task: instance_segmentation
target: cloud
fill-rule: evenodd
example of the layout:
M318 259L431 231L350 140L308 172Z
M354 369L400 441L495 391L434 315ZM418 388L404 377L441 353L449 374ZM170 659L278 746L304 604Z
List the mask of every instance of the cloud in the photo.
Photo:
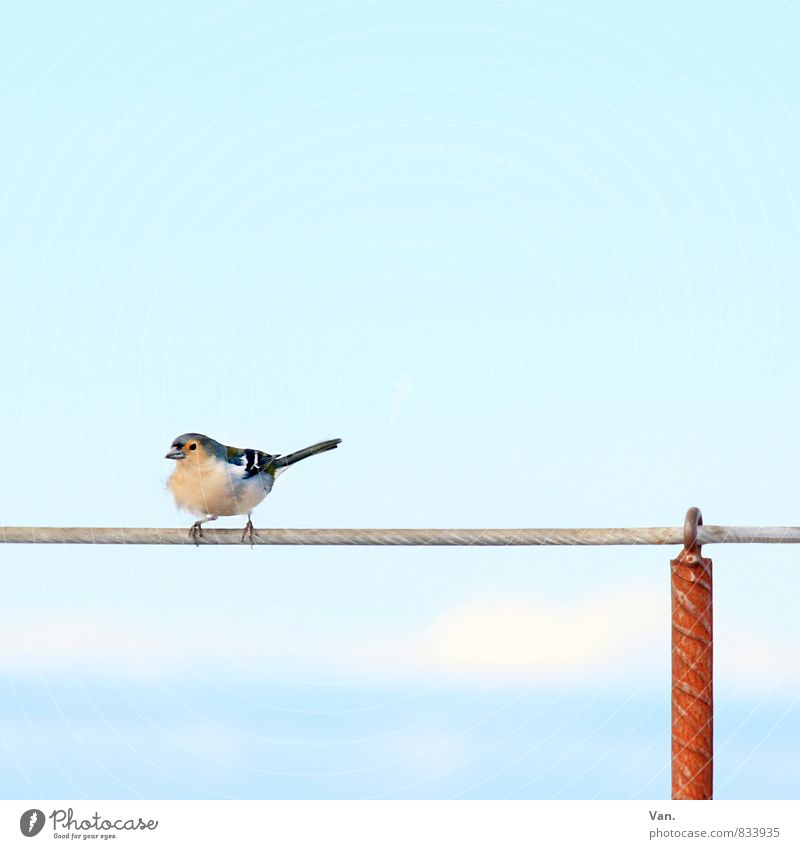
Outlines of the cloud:
M455 676L523 678L541 683L562 680L593 682L599 675L633 679L644 685L669 686L670 664L670 595L628 586L605 595L574 602L553 603L535 597L509 598L476 602L453 610L433 623L421 641L417 666ZM730 618L715 624L714 657L716 692L763 694L797 691L800 684L800 644Z
M475 603L454 611L433 625L423 646L424 658L428 663L462 673L500 672L542 676L577 673L614 663L629 665L632 660L641 659L642 650L665 629L669 614L656 594L630 589L626 592L569 603L552 604L533 598L514 598Z
M97 615L62 619L34 615L0 626L0 665L9 672L34 674L49 667L110 669L132 676L147 676L197 668L225 668L245 674L247 666L276 671L287 666L317 679L321 674L371 680L378 671L382 677L426 675L443 669L455 674L498 673L545 676L571 672L578 674L610 664L632 664L648 655L650 642L668 627L669 608L654 594L634 589L572 603L553 604L534 598L510 598L474 603L442 614L426 628L379 638L362 633L318 634L305 649L280 626L273 629L262 622L219 622L209 630L198 629L195 622L134 622ZM320 640L324 640L325 652L319 652Z
M240 663L246 664L270 659L270 650L245 633L232 633L230 629L223 635L199 629L193 624L149 624L145 627L140 623L98 615L59 619L29 616L14 625L8 624L0 626L0 669L12 674L32 675L55 668L63 672L76 668L112 671L119 674L135 677L158 675L193 667L217 667Z
M291 681L346 681L369 685L394 681L403 686L415 686L413 681L443 676L453 680L483 678L594 685L600 676L636 681L637 686L668 687L670 660L670 605L669 594L632 585L578 600L552 601L531 595L479 600L438 613L428 624L392 632L337 627L297 632L296 624L221 617L202 629L195 620L143 621L97 615L61 618L33 613L0 623L0 671L17 676L81 669L136 678L224 671L229 676L246 678L261 673ZM800 644L776 630L768 632L729 618L715 625L715 675L718 694L796 692L800 684Z
M745 627L733 627L720 634L720 629L716 626L714 643L715 661L715 685L719 695L721 682L732 688L758 691L765 694L774 691L790 690L796 693L800 683L800 646L791 639L782 640L756 632Z

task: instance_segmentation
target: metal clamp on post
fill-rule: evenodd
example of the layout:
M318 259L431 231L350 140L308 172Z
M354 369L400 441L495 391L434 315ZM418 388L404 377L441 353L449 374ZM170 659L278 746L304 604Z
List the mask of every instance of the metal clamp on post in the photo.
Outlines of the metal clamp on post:
M671 561L672 615L672 799L711 799L713 791L713 662L712 597L712 560L703 557L698 541L702 518L700 510L694 506L687 512L684 527L684 548L676 559Z

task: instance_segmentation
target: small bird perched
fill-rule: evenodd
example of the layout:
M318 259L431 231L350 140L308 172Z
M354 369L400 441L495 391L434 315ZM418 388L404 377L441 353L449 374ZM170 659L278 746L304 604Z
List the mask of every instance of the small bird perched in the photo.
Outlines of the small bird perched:
M165 457L178 461L167 482L178 507L201 517L190 526L189 535L198 544L198 536L202 536L202 524L222 516L247 515L248 519L242 535L242 542L249 533L251 545L255 536L251 518L252 511L270 492L276 478L289 466L305 458L336 448L341 439L327 440L287 455L271 455L259 450L237 448L224 445L209 437L198 433L186 433L176 437Z

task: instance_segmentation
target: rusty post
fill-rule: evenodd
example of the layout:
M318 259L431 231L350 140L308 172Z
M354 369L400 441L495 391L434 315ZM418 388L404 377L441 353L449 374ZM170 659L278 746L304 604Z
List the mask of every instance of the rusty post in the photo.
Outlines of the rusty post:
M672 617L672 799L711 799L713 791L713 703L712 560L702 557L697 528L703 523L699 508L689 508L684 525L684 548L676 559L671 561Z

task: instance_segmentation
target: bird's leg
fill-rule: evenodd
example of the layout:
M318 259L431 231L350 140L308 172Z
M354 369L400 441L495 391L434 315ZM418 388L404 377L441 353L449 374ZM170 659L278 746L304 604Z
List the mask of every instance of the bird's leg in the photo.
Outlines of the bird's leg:
M196 546L199 546L199 538L203 536L202 528L202 524L206 522L216 520L219 516L209 515L204 519L195 521L191 526L189 530L189 536L194 542Z
M249 535L250 544L252 549L254 544L255 530L251 520L251 514L248 514L248 520L243 531L242 538L242 542L244 542L246 537Z

